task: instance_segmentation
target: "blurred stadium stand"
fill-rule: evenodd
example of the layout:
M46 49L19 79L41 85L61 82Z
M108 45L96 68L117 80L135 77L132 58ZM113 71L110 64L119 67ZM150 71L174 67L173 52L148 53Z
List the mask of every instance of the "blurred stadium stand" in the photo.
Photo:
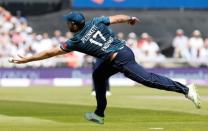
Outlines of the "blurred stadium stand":
M10 17L5 16L0 13L0 28L7 23L9 27L13 23L14 27L8 31L10 32L4 31L0 33L0 40L6 36L11 42L11 46L16 46L12 40L15 35L19 33L29 39L21 43L16 47L11 47L22 52L31 53L36 53L41 51L37 49L31 50L35 44L33 42L40 44L51 42L50 47L55 46L59 46L58 42L63 41L71 37L67 30L65 23L62 16L72 10L75 11L79 11L83 12L88 20L96 16L106 15L107 16L119 14L124 14L132 16L136 16L141 19L141 23L136 26L132 27L126 24L120 25L113 25L112 27L116 34L123 34L123 39L127 41L128 46L131 46L139 63L148 68L167 68L171 69L166 72L160 69L158 73L163 72L163 75L170 74L167 76L178 78L185 77L179 71L171 68L191 68L185 71L188 75L186 76L189 80L189 74L193 68L189 67L208 67L208 1L206 0L146 0L96 0L72 0L74 1L66 0L1 0L0 5L12 14L11 16L7 14ZM18 74L24 75L23 72L27 71L27 67L45 67L50 71L57 67L61 68L65 71L65 67L75 68L82 73L82 68L88 67L88 79L91 65L92 58L86 55L73 53L66 56L58 57L39 62L30 63L26 65L13 65L8 63L8 59L11 55L13 50L9 48L10 55L1 54L6 50L4 46L0 45L0 69L2 69L0 73L0 79L5 77L12 78L19 78ZM203 53L207 51L207 56L199 59L192 57L188 59L187 58L179 57L175 58L173 57L174 49L172 45L173 40L176 35L176 30L182 28L189 41L193 36L192 32L196 29L200 31L200 38L204 42ZM146 47L144 53L139 53L142 49L138 44L142 37L145 33L149 35L148 39L152 40L153 45L159 45L159 49L154 49L156 56L146 59L145 52L148 47ZM207 68L199 68L199 72L196 68L190 79L191 80L198 78L203 79L207 79L206 73L204 73ZM61 31L60 41L53 43L56 38L55 33L58 29ZM37 72L30 73L33 71L29 70L29 74L33 75L33 73L39 77ZM76 71L70 70L71 74L76 74ZM4 69L9 67L12 71ZM30 40L34 38L36 39L31 42ZM173 71L177 72L172 76ZM199 51L196 55L200 55ZM19 67L18 69L11 67ZM14 17L14 20L9 19ZM79 77L79 74L74 76ZM52 73L56 74L56 71Z
M22 15L28 16L33 15L40 15L52 12L56 12L62 10L60 9L69 8L70 6L70 1L68 0L1 0L0 3L0 5L9 10L12 14L16 15L17 11L21 11Z
M85 8L92 9L104 9L108 8L115 9L153 9L206 9L208 6L208 1L206 0L83 0L74 0L73 2L72 0L72 5L74 8L78 8L87 9Z

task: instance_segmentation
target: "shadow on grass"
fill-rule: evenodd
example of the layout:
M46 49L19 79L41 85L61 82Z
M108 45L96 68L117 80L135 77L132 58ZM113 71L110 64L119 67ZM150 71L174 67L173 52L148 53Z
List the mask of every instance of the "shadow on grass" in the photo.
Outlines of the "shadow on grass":
M0 114L11 116L20 116L24 117L24 116L50 120L61 122L71 123L72 122L84 122L83 116L84 112L93 111L94 107L90 106L76 105L63 104L43 103L32 102L18 101L11 101L1 100L0 103ZM203 122L208 121L208 117L207 116L192 114L176 112L166 111L162 111L148 110L140 109L118 108L114 108L110 107L112 108L108 108L106 113L107 115L106 119L108 122L119 123L130 123L135 122L133 123L142 122L175 122L186 121L190 122L195 121L201 121Z

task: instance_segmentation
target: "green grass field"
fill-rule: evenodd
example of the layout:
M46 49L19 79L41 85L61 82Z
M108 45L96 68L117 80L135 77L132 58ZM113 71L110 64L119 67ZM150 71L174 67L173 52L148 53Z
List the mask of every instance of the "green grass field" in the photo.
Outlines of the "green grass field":
M153 130L182 131L208 131L208 88L200 87L199 90L202 100L202 109L198 110L194 106L189 100L185 99L182 95L170 92L163 91L142 87L133 87L125 88L113 87L112 90L113 95L108 98L108 107L106 111L105 124L103 125L99 125L86 121L83 116L84 113L90 111L94 111L95 105L95 98L89 94L91 89L89 87L75 88L51 88L45 87L41 88L37 87L31 88L0 88L0 131L105 131L149 131Z

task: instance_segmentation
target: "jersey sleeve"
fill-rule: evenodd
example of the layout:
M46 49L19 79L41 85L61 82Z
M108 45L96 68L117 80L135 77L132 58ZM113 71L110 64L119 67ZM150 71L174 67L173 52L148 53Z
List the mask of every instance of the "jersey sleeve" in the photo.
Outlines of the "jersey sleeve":
M110 25L110 21L109 17L105 16L100 16L102 17L96 17L92 20L96 23L102 23L106 25Z
M60 48L64 51L66 52L70 52L74 50L71 48L72 43L71 40L67 40L67 41L60 44Z

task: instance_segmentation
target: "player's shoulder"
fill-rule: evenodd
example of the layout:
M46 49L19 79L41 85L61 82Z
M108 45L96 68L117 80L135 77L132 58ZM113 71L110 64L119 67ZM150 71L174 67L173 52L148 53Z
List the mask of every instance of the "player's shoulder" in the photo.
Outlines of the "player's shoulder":
M90 23L94 23L98 22L99 17L93 17L90 22Z
M103 16L99 16L92 18L91 22L92 21L94 23L100 23L101 22L106 23L107 20L108 22L109 17L102 15Z

